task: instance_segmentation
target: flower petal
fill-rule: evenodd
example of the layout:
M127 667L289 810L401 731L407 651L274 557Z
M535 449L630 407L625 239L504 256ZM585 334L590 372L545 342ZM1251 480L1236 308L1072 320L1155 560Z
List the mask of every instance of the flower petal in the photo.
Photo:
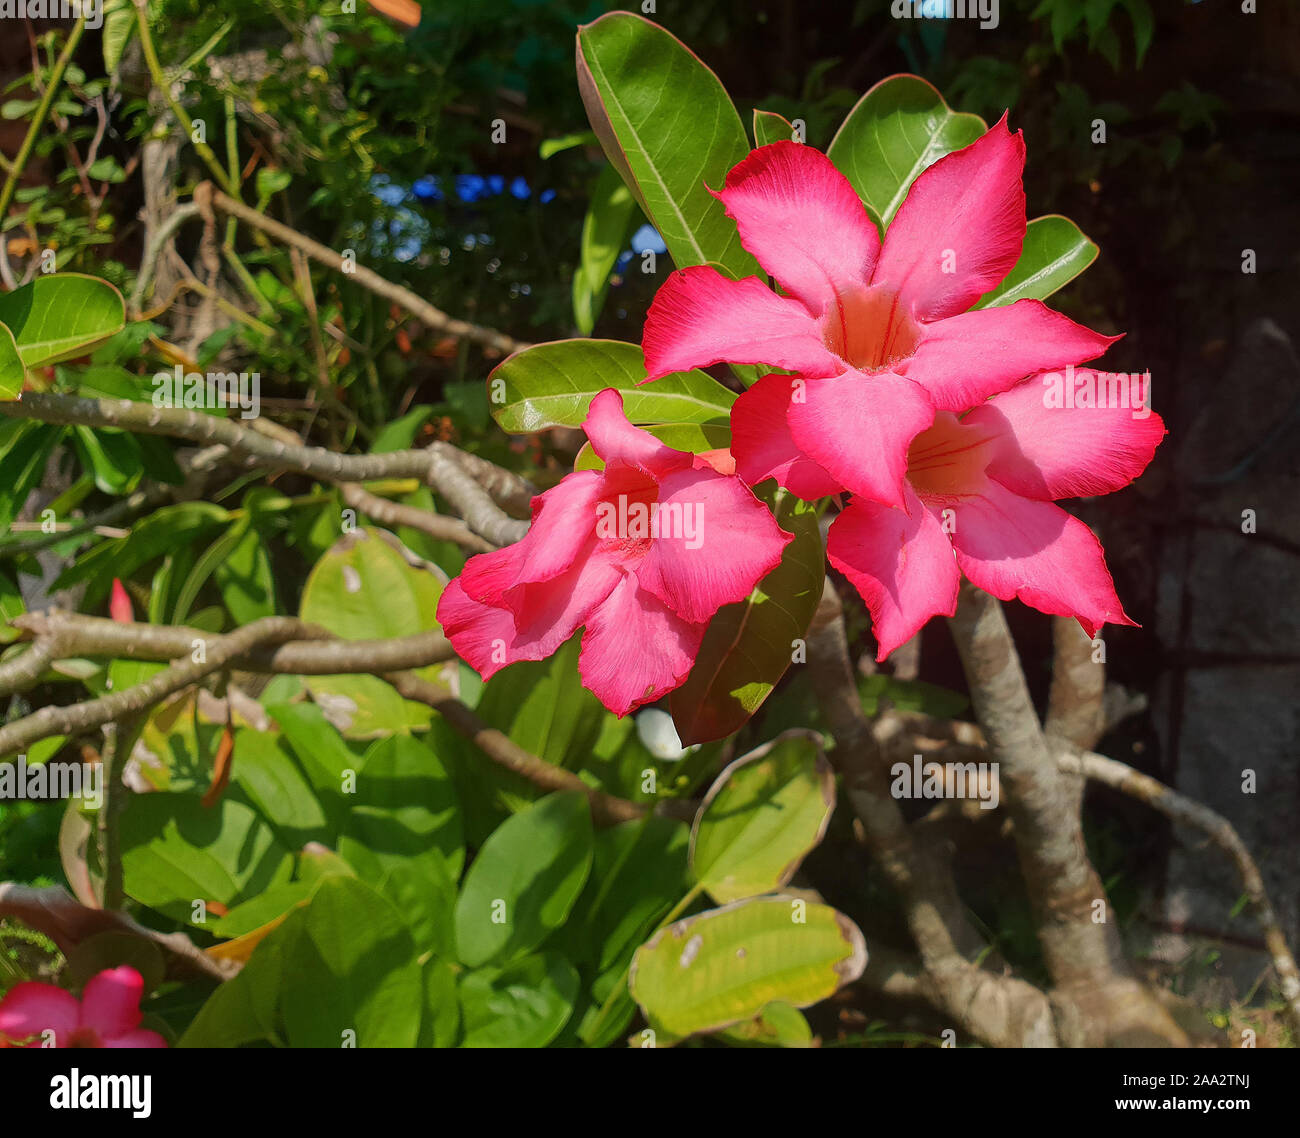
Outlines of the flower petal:
M638 586L636 578L627 574L588 621L579 658L579 668L585 686L594 693L604 706L620 717L639 706L658 699L680 685L688 675L697 654L707 624L686 622L666 607L659 599Z
M853 369L838 377L810 381L792 397L787 418L795 445L839 482L842 487L890 506L903 507L908 445L914 437L932 424L936 410L923 389L909 380L887 372L866 375Z
M939 409L962 412L1033 373L1097 358L1118 338L1096 333L1045 306L1041 301L1027 299L1005 306L974 310L925 325L922 338L912 357L896 369L925 388Z
M819 149L791 141L781 141L758 148L729 172L724 189L713 192L737 224L741 242L759 261L767 272L817 316L827 313L841 295L867 285L880 250L879 233L849 181Z
M1004 601L1015 597L1044 613L1075 617L1091 637L1105 623L1132 625L1115 592L1100 543L1087 526L1052 503L1025 498L990 480L981 494L952 499L948 504L955 510L953 540L960 569L974 584Z
M801 498L811 501L841 491L841 485L820 466L805 455L794 443L787 418L794 382L791 376L772 374L762 377L736 400L731 412L732 452L736 457L736 472L751 486L774 476L780 485Z
M80 1024L81 1011L79 1003L71 993L51 985L33 981L26 981L13 986L0 1003L0 1036L15 1041L36 1037L32 1046L42 1046L41 1033L47 1030L54 1030L56 1047L63 1047Z
M510 585L548 580L568 569L593 532L597 505L601 497L603 480L602 472L592 470L569 473L555 486L532 499L532 523L526 535L514 547L509 559L515 567Z
M514 614L508 609L490 605L468 595L463 586L463 577L456 577L444 589L438 603L437 618L458 656L471 666L485 681L501 669L518 660L543 658L540 643L533 645L531 652L517 651L510 654L509 647L515 639Z
M894 286L919 320L938 320L963 312L1004 278L1019 258L1026 229L1025 197L1021 183L1025 154L1022 132L1009 133L1005 116L976 142L935 162L916 179L888 229L872 282Z
M672 273L654 297L646 321L642 341L649 381L671 373L720 363L753 364L786 369L813 376L834 375L844 366L823 342L819 323L796 298L778 296L755 276L732 282L709 266L695 266Z
M128 966L122 966L100 972L87 983L83 992L81 1026L95 1030L103 1038L124 1034L138 1027L142 1016L139 1005L144 992L144 979L138 971Z
M792 535L780 529L772 515L739 478L724 477L707 470L691 470L671 474L661 482L657 518L660 535L652 540L648 553L634 571L639 584L689 623L708 621L721 606L744 599L763 576L776 567Z
M1017 494L1046 500L1111 493L1131 483L1147 467L1166 432L1162 419L1143 404L1150 396L1142 376L1126 376L1108 395L1106 373L1075 372L1075 376L1092 375L1104 406L1061 406L1052 393L1060 394L1051 374L1029 380L987 402L965 417L964 423L982 423L1001 437L986 472Z
M582 426L598 456L607 463L617 459L639 466L656 475L691 465L691 455L670 448L648 432L631 424L624 413L622 396L615 388L607 388L598 393L592 400Z
M909 488L907 513L858 497L832 522L827 539L827 557L833 566L848 577L868 606L878 647L877 661L883 661L893 650L912 638L932 616L955 614L960 577L951 542L935 515L925 508Z

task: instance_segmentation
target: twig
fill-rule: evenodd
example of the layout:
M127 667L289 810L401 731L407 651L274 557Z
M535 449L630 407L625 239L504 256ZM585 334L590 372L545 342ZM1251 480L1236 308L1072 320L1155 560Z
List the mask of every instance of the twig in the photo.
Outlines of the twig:
M6 215L18 182L25 167L47 116L66 69L86 28L86 17L82 15L71 30L63 49L56 61L45 90L37 107L25 138L0 190L0 221Z
M342 455L322 448L297 445L244 428L234 420L180 408L156 408L150 404L129 400L91 399L61 394L27 392L19 402L0 402L0 414L47 422L116 427L148 434L167 435L202 443L219 443L268 467L293 470L330 482L360 482L409 477L423 478L457 510L471 529L497 546L513 543L527 533L528 523L505 516L482 487L441 449L410 450L368 455Z
M1090 752L1059 754L1058 763L1062 769L1101 783L1143 802L1175 821L1202 831L1232 859L1241 878L1245 892L1260 923L1286 1005L1291 1029L1300 1035L1300 972L1264 886L1262 875L1245 845L1229 821L1207 807L1117 760Z
M462 520L432 513L426 510L393 502L372 493L355 483L339 483L339 489L344 502L361 513L388 527L403 526L420 531L436 539L450 541L474 552L491 551L495 546L477 535Z
M206 182L195 188L194 199L202 209L205 196L218 211L234 217L338 271L369 290L398 304L437 331L474 342L504 354L509 354L530 346L495 330L454 318L405 288L389 281L365 266L350 261L346 263L341 255L314 240L236 200Z

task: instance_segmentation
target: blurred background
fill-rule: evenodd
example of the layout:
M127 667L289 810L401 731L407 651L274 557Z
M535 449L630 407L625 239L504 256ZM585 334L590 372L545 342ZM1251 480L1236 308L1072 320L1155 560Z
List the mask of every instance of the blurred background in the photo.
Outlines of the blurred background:
M897 18L889 0L662 0L647 14L686 42L718 73L747 124L755 107L805 121L808 142L823 148L855 101L881 77L910 70L932 81L954 106L1025 131L1029 214L1065 213L1102 247L1098 261L1051 303L1094 329L1128 334L1105 359L1111 370L1147 371L1169 435L1145 477L1123 493L1070 506L1101 533L1120 595L1139 628L1107 629L1106 650L1118 723L1098 747L1211 806L1234 824L1260 863L1293 945L1300 939L1300 402L1300 4L1276 0L1138 0L1001 0L994 28L975 18ZM565 0L384 0L374 3L167 0L149 6L158 68L249 201L332 249L344 250L448 312L531 342L583 334L638 341L648 303L671 261L643 274L640 253L664 248L633 205L611 203L574 80L573 31L609 6ZM342 279L323 276L312 294L284 249L241 236L241 258L273 313L274 333L219 316L182 287L200 236L187 230L160 264L129 366L145 374L191 359L255 368L291 426L312 428L320 409L298 398L316 387L349 412L331 425L334 444L371 443L387 423L423 406L422 433L456 440L548 482L571 463L571 439L507 439L491 424L483 381L498 356L431 331ZM131 293L149 240L207 172L167 124L172 109L154 95L130 0L109 0L104 26L82 37L3 224L2 272L8 288L39 271L41 253L52 249L59 268L101 274ZM1138 804L1098 790L1087 800L1088 839L1131 944L1147 969L1227 1022L1252 995L1268 958L1227 859ZM0 20L0 154L15 159L69 30L68 20ZM964 887L1007 958L1023 965L1032 936L1024 903L982 890L1010 854L993 840L961 865ZM57 810L9 806L0 817L0 859L10 877L57 880ZM881 670L963 696L962 676L944 623L932 622L916 645ZM1050 622L1015 604L1008 609L1036 697L1045 699L1050 676ZM858 889L859 864L822 865L826 893ZM864 661L875 656L864 612L854 614ZM795 717L799 692L771 703ZM227 301L266 318L238 292Z

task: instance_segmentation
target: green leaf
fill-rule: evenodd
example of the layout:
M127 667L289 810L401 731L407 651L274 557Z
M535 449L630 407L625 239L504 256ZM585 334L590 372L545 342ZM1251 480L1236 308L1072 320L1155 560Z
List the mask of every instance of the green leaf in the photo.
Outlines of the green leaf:
M617 171L607 164L597 178L583 223L579 262L574 274L572 289L572 300L575 322L583 336L590 336L601 311L610 282L610 274L634 227L638 216L637 202Z
M472 968L493 962L507 962L536 948L549 934L562 925L582 889L591 867L593 834L588 800L580 791L551 794L506 820L485 842L464 880L456 910L456 931L459 960Z
M551 943L579 965L592 965L597 973L626 969L633 951L687 890L687 852L690 837L686 826L672 819L650 815L641 820L625 822L596 832L591 876L564 928Z
M283 1014L290 1047L340 1047L354 1032L356 1047L412 1047L418 1039L425 984L409 933L398 911L377 892L355 878L336 876L323 879L306 911L303 936L298 939L284 969Z
M127 895L180 922L192 922L195 901L217 902L229 908L275 885L287 883L293 861L270 827L250 807L227 794L212 808L203 807L197 795L167 792L133 795L121 820L122 861Z
M446 868L443 859L426 859L422 863L396 861L378 883L379 891L391 901L402 915L411 933L417 952L422 953L430 951L443 958L452 958L455 952L455 910L458 885Z
M514 433L528 433L558 426L581 427L593 395L611 386L621 391L625 413L632 423L726 424L736 395L700 370L676 373L640 387L647 375L640 346L611 340L574 339L536 345L510 356L491 373L488 383L495 421L504 430Z
M777 523L796 538L786 546L780 565L766 576L747 600L724 607L712 619L687 681L670 695L670 708L682 745L712 741L731 734L753 716L791 664L819 602L823 586L825 562L815 508L782 491L769 490L762 497L775 502Z
M377 741L368 750L353 793L346 797L348 813L337 851L366 879L376 882L388 871L401 864L421 868L430 860L437 861L451 879L458 878L464 863L463 836L456 790L441 761L426 743L408 736L395 736Z
M8 400L18 398L24 386L26 371L12 333L6 326L0 323L0 399Z
M461 977L459 992L463 1021L462 1048L542 1048L558 1035L571 1014L579 985L579 975L566 960L553 954L527 956L502 969L479 969Z
M6 572L0 572L0 644L6 644L17 638L20 634L18 630L9 626L10 621L23 614L26 610L16 579Z
M322 803L280 738L268 732L242 728L235 732L233 758L233 781L274 830L287 848L298 849L312 841L324 842L330 838L330 825Z
M448 962L434 958L429 960L424 966L424 981L425 1003L417 1048L445 1048L455 1046L460 1026L461 1014L457 989L457 972Z
M951 111L941 94L925 80L913 75L895 75L876 84L862 98L845 119L828 148L828 156L847 177L883 231L889 225L916 177L939 159L976 141L988 128L979 116Z
M125 306L120 292L108 282L81 274L62 273L39 276L27 285L0 296L0 321L12 331L23 364L29 368L76 357L122 330L125 324Z
M822 840L835 805L835 777L822 752L820 738L814 732L792 731L734 761L720 774L703 801L691 834L691 864L696 878L716 901L723 904L775 890L789 882L806 854Z
M678 267L718 262L738 278L760 274L757 263L741 245L735 225L705 186L722 187L729 170L751 151L739 116L716 75L668 31L632 13L612 12L579 29L577 47L578 84L588 116L608 158L637 197L649 222L658 230Z
M1048 215L1029 221L1021 254L1016 264L1000 284L982 297L973 307L978 308L1006 305L1022 299L1046 299L1089 267L1098 255L1098 247L1081 232L1074 222L1060 215Z
M215 568L214 579L227 609L237 625L244 625L262 617L274 615L276 610L274 578L268 550L259 532L251 526L245 529L226 556Z
M0 530L7 533L10 525L23 506L29 494L43 476L49 456L64 435L65 427L14 420L4 420L0 425Z
M783 116L777 113L760 110L756 108L753 113L753 130L756 146L760 147L774 142L796 140L794 126Z
M818 1002L859 977L866 964L866 948L859 928L845 916L828 906L780 896L745 900L678 921L659 932L636 952L629 980L630 990L654 1029L675 1038L717 1030L756 1017L774 1000L802 1008Z
M106 75L115 80L122 56L136 26L134 6L131 0L106 0L103 15L102 48Z
M382 530L359 529L340 538L314 566L303 589L299 617L307 623L317 624L345 639L389 639L437 629L436 610L444 582L428 568L412 564L392 535ZM345 735L366 738L428 725L432 712L425 706L405 701L385 682L373 676L312 676L306 681L314 700L330 704L332 717L346 719Z
M129 433L109 428L94 428L76 424L72 429L74 442L83 466L92 473L97 488L105 493L117 496L129 493L136 487L143 472L142 454L137 439Z
M747 1047L775 1046L782 1047L809 1047L812 1043L812 1030L806 1019L799 1010L781 1001L773 1001L755 1019L723 1030L717 1036L732 1046Z

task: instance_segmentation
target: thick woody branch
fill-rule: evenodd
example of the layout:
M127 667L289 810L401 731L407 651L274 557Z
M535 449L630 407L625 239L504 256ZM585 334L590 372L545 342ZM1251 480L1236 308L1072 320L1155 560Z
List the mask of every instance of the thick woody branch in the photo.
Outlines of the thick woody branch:
M1083 750L1089 750L1097 744L1105 729L1105 665L1094 659L1093 643L1075 619L1058 616L1052 618L1054 649L1052 679L1044 731L1049 736L1062 739Z
M478 536L460 519L434 514L426 510L393 502L371 493L356 483L338 483L343 502L387 527L404 526L424 533L436 539L451 541L473 552L485 552L496 548L493 544Z
M902 900L909 929L919 949L927 991L966 1032L994 1046L1056 1046L1051 1007L1043 993L1022 981L982 970L970 960L984 947L966 919L949 870L935 845L917 843L890 792L886 768L862 710L850 665L840 600L828 581L808 638L808 663L821 710L837 744L829 756L842 775L851 804L861 821L874 858Z
M292 470L330 482L360 482L394 478L421 478L445 497L477 534L498 545L512 544L527 532L527 523L505 516L482 486L442 449L409 450L369 455L341 455L323 448L300 445L240 426L235 420L181 408L162 408L131 400L89 399L61 394L27 392L19 402L0 402L0 413L13 417L57 423L115 427L135 432L183 438L200 443L220 443L234 453L271 468Z
M86 730L140 711L217 671L232 668L252 671L310 675L363 673L381 676L405 697L433 708L493 761L545 790L579 790L588 796L597 823L604 825L644 817L646 807L593 789L575 775L528 752L499 731L488 726L446 688L408 671L453 657L452 648L439 631L431 631L388 641L342 641L290 617L270 617L220 637L191 628L126 623L56 611L22 615L12 623L38 638L32 649L62 654L162 661L191 656L197 640L204 644L206 663L175 665L145 683L109 697L67 707L45 709L0 729L0 755L15 753L40 738ZM686 820L694 814L691 804L669 800L656 808L656 812Z

